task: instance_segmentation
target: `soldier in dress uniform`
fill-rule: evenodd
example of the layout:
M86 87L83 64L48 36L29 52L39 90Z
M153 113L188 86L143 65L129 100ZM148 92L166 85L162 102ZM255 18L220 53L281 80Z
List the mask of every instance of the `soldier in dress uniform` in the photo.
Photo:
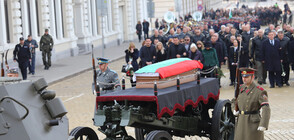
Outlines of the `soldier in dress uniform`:
M119 77L118 79L118 74L114 71L108 68L108 59L102 58L97 58L99 67L99 70L97 70L97 83L101 89L100 91L103 95L104 94L115 91L115 90L119 90L121 89L120 84Z
M240 86L240 91L239 95L237 99L237 105L239 109L238 111L234 111L234 115L238 117L235 128L235 135L234 139L237 140L263 140L264 138L264 131L268 129L270 117L270 109L269 105L267 92L261 87L256 85L253 81L254 79L254 72L257 70L250 68L240 68L241 73L244 84ZM260 113L260 109L262 109L262 112L260 116Z

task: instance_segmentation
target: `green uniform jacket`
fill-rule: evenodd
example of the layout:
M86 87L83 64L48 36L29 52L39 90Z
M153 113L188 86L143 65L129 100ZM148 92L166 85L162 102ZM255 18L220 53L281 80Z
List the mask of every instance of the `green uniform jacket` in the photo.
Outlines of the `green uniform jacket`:
M258 131L257 128L260 127L265 127L267 130L268 128L270 116L270 108L268 102L268 98L267 93L264 89L260 87L255 85L255 83L252 83L248 88L244 85L240 86L240 92L238 98L237 98L239 110L240 114L239 114L235 128L235 140L263 140L264 138L264 134L262 131ZM262 108L262 112L261 116L260 113L256 114L242 114L241 111L260 111Z
M54 42L52 37L50 36L52 35L46 34L48 35L44 34L41 38L40 43L40 51L50 52L53 48Z
M210 48L209 50L205 49L202 50L202 54L204 58L204 63L203 63L205 67L208 66L214 66L219 65L219 63L216 51L214 48Z

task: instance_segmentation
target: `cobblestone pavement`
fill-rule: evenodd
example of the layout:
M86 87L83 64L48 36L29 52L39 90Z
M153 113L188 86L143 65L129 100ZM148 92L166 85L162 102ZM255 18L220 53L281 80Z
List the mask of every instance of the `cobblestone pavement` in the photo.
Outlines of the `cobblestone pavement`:
M95 100L95 96L91 92L91 85L93 78L92 71L88 71L81 74L65 80L61 81L50 86L49 89L55 90L57 94L63 101L69 113L67 115L70 122L69 126L71 130L78 126L85 126L93 128L97 132L100 139L105 137L104 135L97 131L97 127L93 126L93 120L92 122ZM294 97L294 79L293 72L291 72L291 77L290 82L291 86L287 87L278 88L270 89L268 83L267 85L263 85L264 89L268 91L269 98L271 110L271 117L269 130L265 132L265 139L270 140L287 140L294 139L294 105L293 101ZM222 78L221 83L222 87L220 93L220 99L232 99L234 92L233 87L229 87L229 71L223 65L223 70L226 78ZM118 72L120 77L122 77L122 73L120 73L121 65L124 64L124 59L120 59L120 60L110 63L109 66L112 69ZM206 138L201 138L196 136L194 137L188 137L182 138L174 137L174 139L179 140L190 139L194 140L203 139L208 139ZM134 136L134 129L130 128L126 128L130 135ZM127 87L130 87L129 81L127 79Z

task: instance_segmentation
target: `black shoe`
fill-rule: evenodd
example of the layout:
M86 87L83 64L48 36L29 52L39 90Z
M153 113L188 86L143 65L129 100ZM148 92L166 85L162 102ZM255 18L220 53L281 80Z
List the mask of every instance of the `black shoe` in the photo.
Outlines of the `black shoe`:
M233 86L234 84L231 82L229 86Z
M30 74L32 74L32 72L27 73Z
M278 85L279 88L284 87L282 85Z
M263 81L263 84L267 84L266 81Z
M258 80L258 84L261 85L264 83L260 81L259 82Z
M275 88L275 86L270 86L270 88Z
M289 86L291 85L287 82L284 83L288 86Z

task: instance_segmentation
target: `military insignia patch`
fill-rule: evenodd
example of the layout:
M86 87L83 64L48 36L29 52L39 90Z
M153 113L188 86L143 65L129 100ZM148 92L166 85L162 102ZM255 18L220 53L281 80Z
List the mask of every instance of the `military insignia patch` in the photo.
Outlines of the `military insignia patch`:
M266 100L268 100L268 97L265 95L263 95L263 99Z

